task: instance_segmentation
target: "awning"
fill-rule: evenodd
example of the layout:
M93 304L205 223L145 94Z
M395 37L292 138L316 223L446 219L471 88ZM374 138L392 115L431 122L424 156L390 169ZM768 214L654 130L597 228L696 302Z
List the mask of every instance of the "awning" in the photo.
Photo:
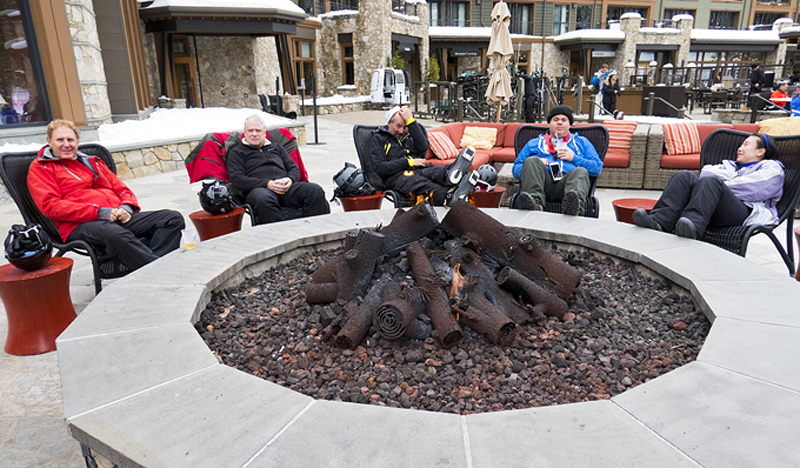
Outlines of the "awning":
M409 53L415 51L415 45L421 43L421 39L417 37L402 34L392 33L392 41L398 42L398 50L402 53Z

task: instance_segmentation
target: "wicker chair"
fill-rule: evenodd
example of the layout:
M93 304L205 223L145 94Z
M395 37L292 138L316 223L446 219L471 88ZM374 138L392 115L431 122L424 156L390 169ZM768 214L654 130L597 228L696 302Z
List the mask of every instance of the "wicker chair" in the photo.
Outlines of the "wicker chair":
M382 179L374 170L369 153L369 146L374 131L380 127L372 126L356 125L353 129L353 137L361 167L369 182L377 189L383 191L384 197L392 202L396 208L401 208L413 206L414 204L411 198L407 195L388 189L385 185Z
M777 205L779 220L778 225L754 225L707 229L704 236L704 241L714 244L744 257L746 253L749 239L759 233L765 233L776 247L791 275L795 273L793 250L793 224L796 207L800 196L800 135L769 136L770 144L776 147L776 159L782 162L785 168L785 177L782 196ZM732 158L741 144L750 134L730 129L718 129L708 136L701 149L701 166L709 164L719 164L722 160ZM785 250L774 233L774 229L786 220L787 249Z
M27 175L30 164L37 157L37 151L20 153L8 153L0 154L0 177L20 211L26 224L36 223L42 226L50 237L56 250L56 256L63 256L67 251L90 257L92 262L96 295L102 288L101 280L121 277L131 272L128 268L113 257L108 256L101 246L93 245L83 241L64 242L61 238L59 232L54 223L41 212L34 202L28 189L27 182ZM103 146L96 144L85 144L78 147L81 152L100 158L112 172L116 173L116 165L109 151Z
M608 148L609 138L609 134L607 129L604 125L571 126L570 131L587 138L595 147L601 160L604 160ZM519 128L515 135L515 153L518 154L527 143L529 141L548 131L548 125L524 125ZM590 179L590 187L586 201L586 208L583 216L597 218L599 217L599 201L594 195L597 184L598 177L591 176ZM545 211L559 213L561 213L561 202L545 201ZM512 198L509 205L513 207L516 201L517 193Z
M629 162L628 167L623 168L617 167L604 167L598 179L598 187L619 188L642 189L643 185L649 128L648 124L639 123L631 136L631 145L629 155Z

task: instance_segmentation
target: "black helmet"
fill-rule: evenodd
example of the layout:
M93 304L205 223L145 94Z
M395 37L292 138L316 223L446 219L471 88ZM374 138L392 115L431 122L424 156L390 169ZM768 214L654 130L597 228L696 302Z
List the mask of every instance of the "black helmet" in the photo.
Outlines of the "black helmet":
M51 257L53 245L49 237L42 227L37 224L32 224L27 226L17 225L13 225L9 232L4 244L5 252L5 257L10 263L18 268L30 271L36 270L45 266Z
M490 186L496 185L497 181L497 171L492 165L488 164L484 164L477 168L477 171L479 176L479 180Z
M374 194L376 190L366 179L362 170L351 163L345 161L345 167L336 174L333 179L337 187L334 192L334 197L343 198L370 195Z
M228 213L234 210L235 207L232 196L227 185L218 181L204 182L201 190L198 194L202 208L207 212L214 215Z

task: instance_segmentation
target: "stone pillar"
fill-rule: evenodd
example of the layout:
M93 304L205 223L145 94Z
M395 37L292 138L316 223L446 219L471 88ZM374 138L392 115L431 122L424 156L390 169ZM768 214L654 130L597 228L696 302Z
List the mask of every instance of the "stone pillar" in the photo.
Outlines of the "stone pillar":
M679 48L676 55L674 65L676 66L687 65L691 46L691 33L693 26L693 16L686 14L680 14L682 15L677 15L673 18L680 32Z
M276 94L275 84L280 75L279 60L276 43L277 37L273 36L259 37L255 39L254 50L254 64L255 73L256 93L265 95ZM282 92L284 84L282 83L281 88ZM286 65L291 67L291 64Z
M256 39L251 37L211 36L198 36L196 41L198 49L193 52L197 55L199 63L198 78L199 83L198 92L202 94L202 102L205 107L254 108L261 108L257 94L256 71L255 65L258 54L256 50Z
M623 69L625 64L629 61L636 62L636 47L642 40L640 30L642 18L638 13L624 13L620 20L620 30L625 33L625 37L623 41L618 47L618 52L617 56L613 62L612 68ZM628 80L625 85L629 84Z
M81 0L65 2L65 9L70 31L75 59L82 95L87 125L99 125L112 122L110 104L108 97L107 85L93 5L91 0Z
M392 54L391 45L391 0L364 0L359 2L359 13L353 34L355 71L355 84L362 94L369 94L373 69L386 67Z

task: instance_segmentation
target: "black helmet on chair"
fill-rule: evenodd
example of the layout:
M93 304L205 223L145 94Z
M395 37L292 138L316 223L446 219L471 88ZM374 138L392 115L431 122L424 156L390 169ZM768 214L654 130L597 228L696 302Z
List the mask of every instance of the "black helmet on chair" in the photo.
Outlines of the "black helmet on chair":
M334 197L343 198L370 195L374 194L377 190L367 180L362 170L351 163L345 161L345 167L333 176L333 180L337 187L334 192Z
M479 180L490 186L496 185L497 181L497 171L492 165L488 164L484 164L477 168Z
M52 254L52 243L49 237L42 227L37 224L32 224L27 226L17 225L13 225L9 232L4 244L5 252L5 257L10 263L18 268L30 271L36 270L45 266L50 259Z
M213 215L228 213L234 210L235 207L232 196L227 185L214 180L213 182L204 182L201 190L198 194L202 208L207 212Z

